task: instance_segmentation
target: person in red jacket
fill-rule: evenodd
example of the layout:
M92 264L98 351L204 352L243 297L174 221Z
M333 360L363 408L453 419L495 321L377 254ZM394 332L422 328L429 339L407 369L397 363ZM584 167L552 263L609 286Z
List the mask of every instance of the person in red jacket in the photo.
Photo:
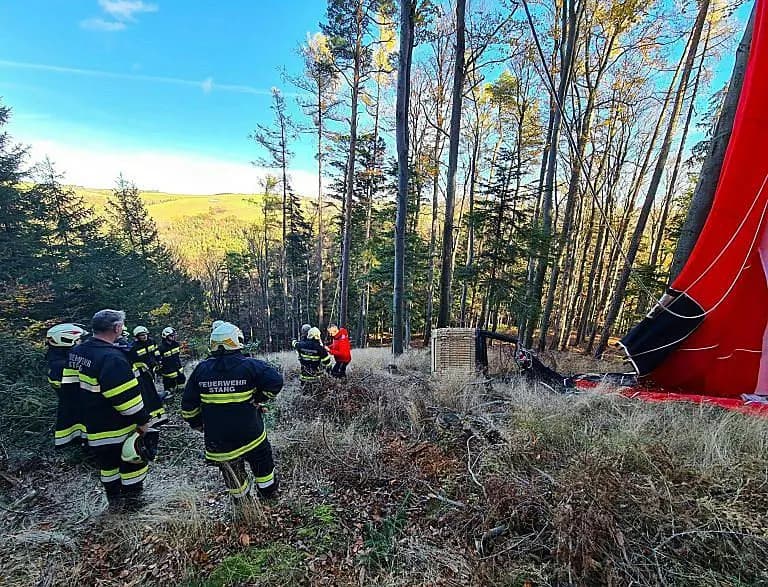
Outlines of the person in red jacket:
M326 347L329 353L334 357L335 363L331 371L331 375L338 378L342 378L346 377L346 367L351 361L351 348L349 336L347 329L341 328L334 324L330 324L327 330L333 341L331 345Z

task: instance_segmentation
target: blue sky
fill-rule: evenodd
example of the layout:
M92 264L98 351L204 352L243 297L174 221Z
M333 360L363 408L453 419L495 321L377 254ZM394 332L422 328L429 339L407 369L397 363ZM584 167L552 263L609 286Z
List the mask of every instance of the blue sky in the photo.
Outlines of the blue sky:
M14 111L11 131L18 139L33 146L33 156L47 151L73 181L80 182L87 171L69 169L88 150L103 155L93 166L104 165L108 153L132 162L134 155L164 157L187 158L200 164L206 161L246 165L258 156L254 143L247 138L256 123L270 121L270 88L286 86L279 73L283 69L296 74L302 66L295 50L324 17L325 3L320 0L283 1L273 0L212 2L171 0L143 1L131 0L28 0L0 2L0 22L4 23L0 44L0 96ZM297 152L296 168L312 170L311 147ZM92 173L95 183L104 183L103 171ZM142 186L169 189L174 186Z
M109 188L120 171L137 181L141 188L196 193L227 191L255 191L260 172L249 163L260 155L248 135L257 124L271 121L269 90L275 85L288 93L296 91L282 80L281 70L294 75L302 71L297 49L310 33L316 32L325 12L325 0L229 0L221 2L192 0L0 0L0 20L4 29L0 41L0 97L15 110L10 130L17 140L30 145L33 160L49 155L69 182ZM312 142L297 145L293 176L295 186L301 193L314 194ZM733 55L724 56L711 87L720 88L730 73ZM738 12L743 24L752 5L748 1ZM288 103L296 110L294 97L288 96Z

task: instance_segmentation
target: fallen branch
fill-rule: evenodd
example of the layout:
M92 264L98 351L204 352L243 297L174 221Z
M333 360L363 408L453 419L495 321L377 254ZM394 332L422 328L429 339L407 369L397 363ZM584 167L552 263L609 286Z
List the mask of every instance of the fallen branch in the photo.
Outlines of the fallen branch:
M11 513L22 515L29 515L32 513L27 511L17 510L16 508L32 497L33 497L38 493L33 489L32 489L20 498L8 506L0 503L0 508Z
M743 538L748 538L768 543L768 538L754 534L725 530L692 530L676 533L671 535L656 546L653 551L658 552L662 547L676 538L689 535L709 534L718 535L728 535Z
M465 503L453 500L436 493L429 493L426 497L434 499L462 509L469 507Z
M467 468L470 475L474 483L479 487L480 487L487 501L487 494L486 490L484 486L478 479L475 473L472 468L472 458L470 444L471 440L477 437L473 435L468 438L466 443L468 456L467 461Z
M508 528L506 524L502 524L484 532L479 539L474 540L477 552L482 556L485 556L486 552L486 544L490 541L506 533Z

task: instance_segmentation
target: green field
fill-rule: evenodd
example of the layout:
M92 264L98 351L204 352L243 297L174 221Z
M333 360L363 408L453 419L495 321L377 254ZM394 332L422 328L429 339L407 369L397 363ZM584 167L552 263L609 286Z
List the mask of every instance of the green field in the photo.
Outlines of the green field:
M226 193L207 195L176 194L153 191L141 192L141 196L151 216L156 223L161 239L181 256L189 267L196 265L198 260L213 255L222 255L229 251L242 251L245 245L243 234L249 226L263 224L261 201L262 196L255 195ZM73 186L74 190L83 197L101 216L106 216L106 207L111 190Z
M215 218L235 217L244 223L255 222L261 213L259 206L260 196L245 194L232 194L228 193L208 195L196 195L176 194L151 191L140 194L153 218L161 229L173 222L185 218L202 215L211 216ZM73 186L76 192L84 196L89 203L101 214L104 209L111 190L105 189L96 189Z

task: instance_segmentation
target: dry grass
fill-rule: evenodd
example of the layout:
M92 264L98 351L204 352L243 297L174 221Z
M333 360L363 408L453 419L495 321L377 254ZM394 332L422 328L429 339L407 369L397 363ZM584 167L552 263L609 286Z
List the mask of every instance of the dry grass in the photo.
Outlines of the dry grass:
M570 396L540 394L513 378L506 382L458 376L438 381L430 378L428 354L418 350L393 361L387 349L356 350L347 382L331 381L316 397L303 395L296 381L297 366L293 352L270 357L281 365L288 382L269 412L272 440L283 488L277 502L230 505L216 470L202 463L200 437L175 420L163 438L164 451L153 471L147 493L151 503L135 516L106 514L93 470L85 463L44 452L34 457L22 447L13 447L4 475L18 479L18 486L1 477L4 510L0 510L4 552L0 572L7 584L37 584L352 585L365 585L604 584L724 585L768 583L768 422L714 408L674 404L643 404L602 389ZM35 495L9 508L32 487Z

